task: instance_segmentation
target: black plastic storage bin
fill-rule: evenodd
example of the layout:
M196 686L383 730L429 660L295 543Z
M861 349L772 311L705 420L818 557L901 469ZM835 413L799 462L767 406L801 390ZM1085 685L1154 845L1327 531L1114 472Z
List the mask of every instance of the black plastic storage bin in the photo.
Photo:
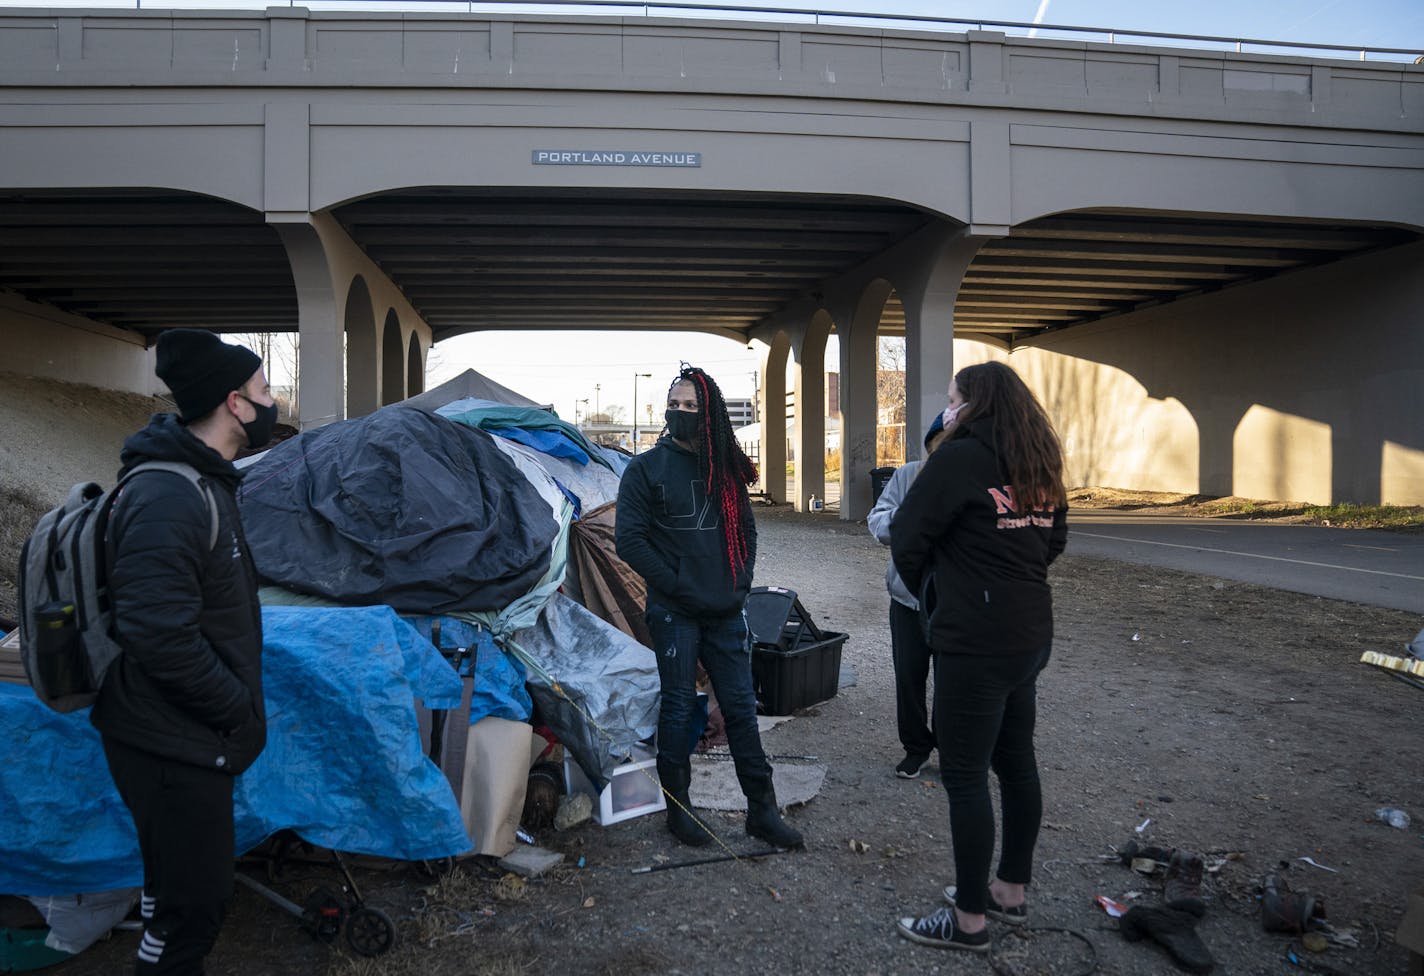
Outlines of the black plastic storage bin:
M798 709L830 699L837 694L842 648L848 635L819 629L802 606L795 591L780 587L756 587L749 594L746 606L748 623L753 641L753 678L756 697L767 715L787 715Z

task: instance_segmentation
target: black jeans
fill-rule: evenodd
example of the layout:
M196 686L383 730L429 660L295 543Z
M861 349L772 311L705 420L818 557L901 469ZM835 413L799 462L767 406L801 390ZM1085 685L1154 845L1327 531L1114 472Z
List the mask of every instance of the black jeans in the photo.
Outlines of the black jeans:
M927 758L936 746L934 724L926 705L928 677L935 657L925 639L918 611L891 599L889 615L896 694L896 710L898 737L908 757Z
M153 906L151 917L147 917L134 968L137 976L155 974L202 975L204 959L216 941L234 885L233 777L227 773L171 761L129 747L105 736L103 744L112 777L135 822L144 869L144 904Z
M699 658L708 674L721 711L734 764L745 792L751 782L770 784L772 772L759 736L751 663L752 647L744 611L723 618L695 619L649 601L645 618L651 633L659 671L661 687L657 754L660 761L687 767L693 743L691 739L692 710L696 699L696 669Z
M949 802L958 908L967 913L984 914L996 830L988 787L988 771L992 767L999 781L1003 834L997 878L1009 883L1026 884L1031 880L1033 854L1042 816L1042 795L1033 742L1036 717L1036 678L1050 658L1051 646L1040 651L1006 656L938 654L935 698L941 774Z

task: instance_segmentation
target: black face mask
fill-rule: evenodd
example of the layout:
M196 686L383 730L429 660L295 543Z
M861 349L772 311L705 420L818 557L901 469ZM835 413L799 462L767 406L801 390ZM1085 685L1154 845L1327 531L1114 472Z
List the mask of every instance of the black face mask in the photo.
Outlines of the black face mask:
M264 447L270 440L276 423L278 412L276 404L262 405L239 393L242 398L252 405L256 413L254 420L247 422L240 422L248 441L248 446L253 449Z
M669 433L674 439L686 442L694 442L701 428L701 418L699 413L670 409L665 412L665 420Z

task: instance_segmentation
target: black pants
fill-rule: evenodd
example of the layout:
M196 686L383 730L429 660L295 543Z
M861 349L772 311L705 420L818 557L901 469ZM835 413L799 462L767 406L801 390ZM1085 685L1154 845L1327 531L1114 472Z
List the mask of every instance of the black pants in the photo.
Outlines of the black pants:
M927 758L936 746L934 725L926 709L927 683L934 657L925 639L918 612L892 599L889 614L896 693L896 711L898 735L907 757Z
M988 772L991 765L999 781L1003 827L1002 848L997 877L1009 883L1026 884L1031 880L1033 855L1042 816L1042 795L1034 747L1036 715L1036 678L1049 659L1051 647L1036 652L1001 656L941 654L937 662L936 700L941 774L949 802L958 908L968 913L984 913L996 830L988 785Z
M158 974L202 975L203 960L215 944L234 885L233 776L161 758L104 737L103 743L111 775L134 820L143 861L145 926L135 965L136 976Z

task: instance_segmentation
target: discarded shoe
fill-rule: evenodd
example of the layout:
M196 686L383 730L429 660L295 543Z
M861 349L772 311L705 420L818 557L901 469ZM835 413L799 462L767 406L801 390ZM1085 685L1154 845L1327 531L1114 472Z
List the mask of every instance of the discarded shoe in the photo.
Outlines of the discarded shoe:
M1214 969L1215 961L1195 930L1201 912L1186 908L1162 906L1138 906L1130 909L1119 921L1120 930L1127 941L1135 942L1150 938L1165 949L1181 969L1196 974L1210 973Z
M1028 916L1026 903L1008 908L1002 907L993 899L992 895L987 895L986 900L986 906L984 914L993 919L1012 925L1022 925L1026 923ZM945 901L952 907L956 907L957 886L949 885L944 888L942 892Z
M1130 867L1135 859L1148 859L1167 864L1175 850L1143 844L1134 839L1129 841L1117 850L1117 855L1122 865Z
M896 777L904 779L916 779L929 761L929 756L915 756L907 755L895 768Z
M1194 902L1206 907L1201 897L1201 887L1204 871L1204 862L1200 855L1176 848L1172 853L1167 866L1164 887L1164 902L1171 907L1184 908L1186 902Z
M1311 894L1292 892L1282 876L1272 874L1264 880L1261 901L1261 918L1264 931L1298 934L1320 927L1319 923L1326 918L1324 902Z
M955 921L953 908L943 907L922 918L902 917L897 921L897 931L901 936L914 942L939 948L959 949L977 952L988 952L991 940L987 929L971 934L961 930Z

